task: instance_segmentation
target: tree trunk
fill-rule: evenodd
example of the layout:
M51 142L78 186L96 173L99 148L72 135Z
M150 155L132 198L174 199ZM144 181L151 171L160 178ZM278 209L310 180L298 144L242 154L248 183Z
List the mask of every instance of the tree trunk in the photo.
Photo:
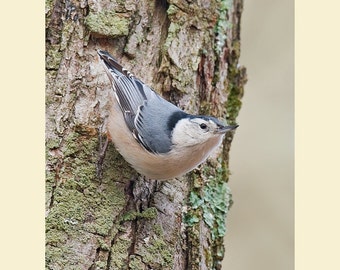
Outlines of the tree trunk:
M112 94L112 88L96 53L97 48L107 50L119 60L125 67L167 99L188 112L198 114L207 114L227 119L230 124L234 123L240 108L246 69L238 67L240 48L240 19L242 8L242 0L167 0L109 0L93 1L55 0L46 2L46 269L221 269L221 261L224 255L223 238L226 229L225 219L231 203L231 197L228 186L228 154L233 134L228 134L216 155L187 175L170 181L147 180L140 176L124 161L106 135L106 122L108 110L108 96Z

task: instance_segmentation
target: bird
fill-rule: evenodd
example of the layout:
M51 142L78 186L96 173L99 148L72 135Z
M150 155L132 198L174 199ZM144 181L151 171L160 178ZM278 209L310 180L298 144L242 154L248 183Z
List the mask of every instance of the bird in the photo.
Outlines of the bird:
M187 113L166 100L126 69L120 65L116 59L105 50L96 50L112 85L113 94L109 95L111 100L108 116L107 130L111 139L118 151L131 166L140 174L150 179L161 180L167 180L177 178L189 172L205 161L212 152L216 148L222 143L225 134L236 129L239 125L225 125L215 117L203 115L194 115Z

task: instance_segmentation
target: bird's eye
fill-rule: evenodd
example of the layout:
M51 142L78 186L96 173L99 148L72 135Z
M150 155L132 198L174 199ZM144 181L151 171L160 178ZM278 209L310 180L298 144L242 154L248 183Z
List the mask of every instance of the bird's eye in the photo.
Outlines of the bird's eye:
M207 129L207 125L205 123L201 123L203 124L200 124L200 128L204 130Z

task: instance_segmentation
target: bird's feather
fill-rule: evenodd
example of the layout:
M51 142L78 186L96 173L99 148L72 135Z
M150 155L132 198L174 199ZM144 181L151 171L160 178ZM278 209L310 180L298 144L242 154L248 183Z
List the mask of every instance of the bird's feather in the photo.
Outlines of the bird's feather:
M179 108L163 99L149 87L141 81L133 76L130 72L123 68L110 54L105 51L99 50L98 53L104 64L107 73L112 83L117 100L121 108L126 124L138 142L147 150L152 153L165 153L170 151L172 146L171 139L171 130L168 125L169 115L178 111L183 112Z

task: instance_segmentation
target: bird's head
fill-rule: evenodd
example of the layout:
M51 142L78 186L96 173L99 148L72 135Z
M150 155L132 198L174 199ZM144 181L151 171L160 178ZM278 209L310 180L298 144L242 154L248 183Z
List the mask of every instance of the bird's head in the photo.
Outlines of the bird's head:
M215 118L210 116L202 116L188 115L184 115L174 126L172 132L172 141L174 145L186 147L193 146L199 144L203 144L212 140L219 141L221 140L226 132L236 129L239 125L233 125L231 126L225 125Z

